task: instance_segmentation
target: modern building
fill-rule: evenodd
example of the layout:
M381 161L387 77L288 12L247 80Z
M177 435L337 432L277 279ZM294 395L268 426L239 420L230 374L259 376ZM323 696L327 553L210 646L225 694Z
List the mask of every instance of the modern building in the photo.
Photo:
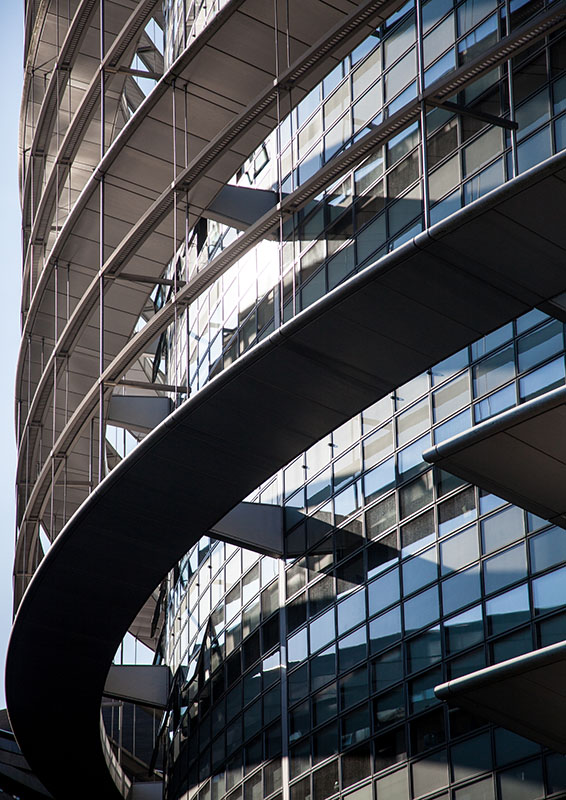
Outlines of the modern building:
M18 757L26 782L0 764L0 788L21 797L211 800L531 800L566 797L566 530L564 486L566 430L566 0L28 0L21 130L23 237L22 340L16 384L16 426L19 446L14 624L5 672L8 710L6 761Z

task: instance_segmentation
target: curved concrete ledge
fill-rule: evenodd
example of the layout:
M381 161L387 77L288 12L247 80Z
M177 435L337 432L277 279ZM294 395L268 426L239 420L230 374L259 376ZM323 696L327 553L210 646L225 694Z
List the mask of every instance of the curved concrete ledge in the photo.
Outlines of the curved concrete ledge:
M384 274L410 253L424 271L430 265L430 256L445 260L449 267L443 276L441 294L430 300L433 306L445 311L446 303L453 304L464 273L476 276L521 299L515 315L561 292L566 283L555 264L561 263L563 240L561 218L556 212L552 197L560 197L564 190L564 180L558 177L566 167L566 153L562 153L490 193L378 262ZM35 484L23 514L22 520L38 519L47 500L49 487L62 468L65 457L99 402L99 388L96 382L73 414L48 456ZM102 376L103 382L116 382L148 343L166 328L178 307L193 301L216 276L214 261L208 268L195 276L176 296L175 301L164 307L128 344L116 357ZM27 553L33 553L34 536L18 540L16 556L16 577L30 573ZM472 321L475 332L470 341L509 319L506 306L502 305L497 316L489 318L491 327L485 327L479 315ZM545 252L555 265L551 268L552 281L546 283L542 273L533 275L528 265ZM506 253L505 264L491 263L493 235L498 237L501 252ZM17 607L22 590L17 581L15 597ZM535 204L542 216L538 218L530 211ZM555 237L556 245L550 245L548 237ZM52 473L52 462L58 465ZM448 291L449 302L443 299ZM477 302L483 302L481 294Z
M239 164L276 124L275 117L266 121L265 117L275 104L278 88L292 83L294 93L293 105L297 104L323 74L324 68L334 51L340 51L333 59L333 63L343 55L344 43L349 42L353 46L371 30L370 22L383 8L383 14L392 13L403 0L363 0L336 25L330 25L328 32L320 40L317 36L312 48L307 46L289 69L282 73L278 84L274 86L272 81L267 81L267 89L257 96L253 90L249 94L249 104L226 125L213 130L207 141L201 141L189 148L191 152L200 151L198 157L193 159L184 178L185 183L201 176L203 171L215 168L214 185L219 187L232 176ZM97 167L94 175L85 186L64 225L40 276L25 321L23 337L32 330L34 321L57 259L64 259L64 247L102 176L109 172L114 162L149 115L159 115L156 110L174 80L195 80L196 68L192 63L211 39L224 27L243 4L245 0L232 0L176 61L129 121ZM244 153L234 153L220 176L215 163L220 158L226 159L235 143L245 134L249 135L249 125L259 117L263 118L261 129ZM172 203L170 185L172 166L168 163L161 181L159 192L167 185L169 204ZM22 349L17 368L17 386L23 373ZM291 109L283 98L282 114ZM191 71L187 78L185 71L190 65ZM154 227L160 221L154 216ZM124 230L124 236L129 230L129 224ZM29 275L29 262L25 267Z
M207 268L207 274L219 275L262 238L277 224L280 212L291 213L309 201L324 185L342 175L378 145L392 136L420 114L420 101L409 104L366 135L357 143L332 160L297 190L289 195L277 209L265 215L216 258ZM226 130L221 132L190 165L180 172L175 182L152 204L118 246L104 265L103 274L116 275L136 253L159 224L171 213L174 192L194 190L194 183L205 177L221 153L258 117L263 115L276 98L276 89L271 87ZM470 82L487 63L491 69L497 61L508 57L511 50L518 51L563 19L565 12L563 3L544 16L535 32L520 28L476 59L449 76L448 81L442 79L429 87L425 97L440 99ZM99 297L98 278L95 278L79 302L46 363L29 408L25 425L41 423L48 395L52 387L54 362L61 353L68 354L72 351L89 315L94 309ZM322 52L330 51L337 46L337 34L332 32L327 42L317 44L316 60L310 52L281 76L280 85L292 82L296 85L308 75L313 63L319 63ZM382 4L369 2L359 9L349 25L350 31L376 12ZM29 439L32 453L38 428ZM163 260L168 256L164 251Z
M269 87L225 130L221 131L195 160L179 173L174 183L155 200L127 234L104 265L103 272L110 275L118 274L154 231L172 211L174 192L193 192L199 180L206 180L209 172L223 152L245 132L249 136L249 126L264 115L275 102L277 95L276 87ZM305 204L329 182L341 176L366 155L420 115L420 101L414 101L376 127L355 144L333 159L287 198L280 207L265 215L216 258L211 266L219 275L262 238L278 223L280 213L291 213ZM440 80L427 89L424 97L439 100L467 84L477 76L478 69L508 58L510 51L517 52L562 21L566 14L563 2L546 15L535 31L527 30L528 26L515 31L473 62L462 67L445 80ZM52 366L59 353L71 353L78 336L98 300L98 278L95 278L79 302L45 366L43 375L34 394L25 424L41 422L40 414L52 385ZM333 30L327 42L318 44L315 59L311 51L282 75L278 85L293 83L296 92L313 67L313 63L320 64L321 54L326 55L343 42ZM372 1L361 6L348 28L348 36L382 6L382 12L391 5ZM199 207L191 195L191 209Z
M566 641L555 644L475 672L435 687L435 694L450 705L464 708L474 715L478 715L519 734L562 753L566 753L566 732L564 722L566 711L566 690L564 686L564 672L566 668Z
M538 178L527 195L528 175L492 194L348 280L249 351L171 415L101 483L66 526L42 562L21 603L10 639L6 672L6 692L12 724L22 750L42 782L57 798L73 798L87 773L92 797L119 797L107 768L99 731L100 699L114 652L148 595L189 547L255 487L306 448L366 406L441 359L540 301L563 291L566 238L559 209L566 193L565 155L531 172ZM493 237L498 237L499 262L493 263ZM534 274L531 265L536 252L542 266ZM61 697L73 699L62 710ZM178 523L190 513L186 528ZM544 208L543 196L552 207Z
M566 387L561 387L502 413L424 452L424 460L483 488L566 529L566 498L564 490L566 482Z
M254 0L230 0L177 59L128 122L107 151L82 191L58 236L39 278L25 323L23 335L28 332L57 259L65 259L64 246L74 226L103 176L111 176L111 166L129 147L137 170L139 153L145 156L141 194L147 198L147 206L169 184L175 173L170 151L171 136L167 139L168 147L155 148L156 140L163 140L163 126L171 127L172 111L168 93L173 82L186 81L191 87L196 75L199 80L195 93L189 96L191 108L188 149L190 153L198 153L253 100L266 85L273 89L275 75L273 10ZM356 27L349 29L350 16L360 7L384 5L384 0L337 0L332 4L316 0L295 0L300 12L295 15L290 40L291 53L295 61L329 32L335 33L346 24L346 40L355 37ZM237 20L238 15L244 17L248 27L254 19L253 30L248 30L247 35L254 43L253 53L232 31L234 23L239 30L243 22ZM250 154L247 150L233 158L228 173L221 176L218 187L232 176L240 164ZM123 213L123 201L116 206L116 220L120 220ZM119 186L124 166L119 163L116 168ZM124 234L136 220L125 220ZM322 65L314 60L310 67L320 70ZM344 36L337 35L336 46L345 41ZM402 0L394 0L388 7L401 5ZM148 150L148 135L154 146ZM131 180L127 190L133 190ZM235 41L240 44L234 52ZM221 82L226 84L221 93ZM230 155L229 148L223 155Z
M226 159L226 154L244 134L250 142L250 127L255 123L253 138L259 142L276 123L276 118L269 114L277 100L278 88L293 83L293 104L297 103L317 81L329 59L335 61L347 42L350 47L364 37L378 18L391 12L400 4L400 0L366 0L355 7L353 12L310 47L281 75L277 85L270 84L225 128L218 133L212 140L180 174L174 187L169 186L126 235L103 266L103 274L117 275L131 257L135 257L150 235L171 210L174 191L187 191L204 178L205 184L212 169L215 174L213 185L218 185L218 159ZM35 390L24 427L32 423L41 424L52 384L55 360L63 353L67 356L72 351L99 298L98 280L97 276L81 298L61 334L52 353L45 363L42 375ZM50 271L59 252L57 247L40 279L25 326L26 331L30 331L49 280ZM163 236L153 239L150 246L154 270L169 258L171 247L169 239ZM88 202L88 192L84 191L64 227L58 240L64 243ZM236 163L232 158L222 167L224 179L228 179ZM21 347L18 368L19 382L23 373L25 344ZM144 104L151 112L153 96L166 88L164 81ZM115 155L110 150L103 160L101 169L108 169ZM39 428L33 426L29 444L32 453ZM290 107L290 97L286 96L282 105ZM178 70L182 67L176 61L172 69ZM180 60L189 58L188 51ZM92 186L96 186L96 178L92 178Z

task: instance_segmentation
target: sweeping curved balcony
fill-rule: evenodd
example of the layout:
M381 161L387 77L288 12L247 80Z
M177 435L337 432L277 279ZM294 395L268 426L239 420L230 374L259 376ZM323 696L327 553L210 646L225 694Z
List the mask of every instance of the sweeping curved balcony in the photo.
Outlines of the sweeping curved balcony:
M28 450L33 453L37 427L45 423L46 406L53 380L58 358L68 358L89 312L95 306L98 293L96 278L74 312L44 369L39 387L33 398L31 411L27 414ZM297 192L288 198L283 209L289 212L304 204L324 183L342 172L419 113L418 104L413 103L362 139L339 158L335 159ZM492 66L513 50L519 49L560 22L563 12L559 4L532 30L526 32L520 29L474 63L468 64L445 82L438 82L429 89L430 96L446 94L470 80L481 67ZM171 207L173 191L169 188L153 204L115 251L106 265L109 273L136 255L136 247L143 242ZM277 213L273 212L262 219L243 236L214 263L214 269L219 272L256 241L277 222ZM348 38L360 23L375 11L376 5L365 4L353 21L351 17L346 25L341 25L340 36L334 30L315 54L319 59L321 47L327 55L332 47ZM226 140L241 130L243 120L239 119L232 129L212 143L197 166L209 165L215 153L221 152ZM288 81L290 75L297 82L297 76L304 76L316 61L311 50L282 76ZM178 177L177 187L187 187L189 179L194 173L190 164ZM163 245L162 257L164 262L171 251L165 236L160 239L153 238L153 247ZM68 450L50 454L59 458L58 474L62 462L67 459ZM37 507L26 516L35 526L38 516ZM65 422L77 401L76 396L65 410ZM96 376L96 357L91 353L91 373ZM33 537L23 539L25 548L37 540ZM85 353L81 353L81 373L84 374ZM41 474L44 487L48 480L45 468ZM269 100L264 97L259 107L260 112ZM60 238L64 241L69 229L65 227ZM30 573L34 567L29 565L20 571ZM90 335L96 336L96 322L91 328ZM252 110L252 117L258 113L258 103ZM85 390L84 383L77 395L82 396ZM271 102L275 98L271 86ZM135 294L130 290L130 302ZM138 291L138 297L143 297L143 293ZM78 223L82 217L77 213Z
M65 417L66 427L51 450L27 503L24 526L35 528L31 535L22 537L18 547L17 574L23 578L17 592L17 599L37 561L37 523L39 516L37 509L45 508L49 491L64 464L68 464L73 438L78 435L77 424L80 419L85 423L84 412L89 405L81 402L77 409L78 413ZM283 207L291 211L303 204L327 182L355 163L377 143L384 141L419 112L418 103L413 103L392 117L330 163L285 200ZM438 82L429 89L430 96L449 94L456 87L465 85L481 67L492 66L514 49L524 48L533 37L539 36L560 21L563 11L559 4L553 8L534 30L529 32L519 29L475 62L469 63L455 74L450 74L446 83ZM261 219L210 265L206 273L199 276L187 298L188 303L211 279L231 263L277 222L277 212L272 212ZM126 237L107 262L108 267L122 264L135 253L137 243L149 235L163 212L170 204L172 192L168 189L148 210L135 227L130 236ZM73 337L77 331L81 332L81 315L88 304L95 305L98 294L98 287L96 279L77 308L72 325L67 326L64 333L66 343L59 351L66 355L73 345ZM79 505L85 494L67 486L67 507L71 511ZM35 411L40 407L45 388L49 386L52 373L47 367L42 376L42 393L37 392L34 398ZM83 465L83 484L87 484L86 455L89 446L83 441L82 451L75 447L74 454ZM119 379L115 369L117 363L125 363L121 357L112 364L110 381ZM163 236L163 259L167 259L171 246ZM218 150L219 145L217 140L201 159L206 163L211 151ZM178 185L187 179L189 168L179 174ZM58 356L54 354L48 366L55 368ZM304 72L304 61L293 68ZM69 495L73 490L78 496L73 502ZM30 427L32 434L29 438L32 442L34 428ZM81 394L89 389L87 383ZM93 366L94 381L97 372ZM304 59L311 58L308 52Z
M29 465L38 451L39 425L50 442L59 439L89 388L99 381L99 355L92 343L98 339L98 273L115 278L128 262L134 272L148 280L159 278L174 249L170 227L174 191L188 192L195 219L250 152L277 123L273 110L280 87L292 77L294 84L293 105L337 62L340 49L365 37L382 13L390 12L394 4L381 2L343 3L329 10L329 5L313 0L312 25L291 39L291 51L298 56L274 86L275 75L271 46L275 33L267 18L256 22L257 51L253 67L242 61L242 75L232 68L234 86L226 86L221 106L208 59L224 46L229 64L235 59L231 54L233 27L248 22L246 2L228 4L173 65L109 149L69 215L40 274L25 321L24 338L18 369L19 398L26 401L20 416L23 430L19 475L24 489L20 496L20 526L35 528L46 501L45 485L56 480L65 458L69 464L69 450L60 451L53 472L51 468L53 454L39 458L40 480L29 482ZM105 366L125 347L148 296L147 284L121 286L114 280L105 286ZM171 166L169 148L172 137L172 81L190 76L189 86L212 82L201 98L193 97L195 127L189 130L189 151L198 154L184 169L181 182L171 188L171 177L180 166ZM99 186L104 178L106 236L115 247L101 266L96 241ZM55 433L51 425L49 404L62 360L70 378L66 406L57 408ZM16 591L18 599L36 560L34 549L37 532L23 536L17 569L23 580ZM86 462L89 446L85 436L74 449L78 454L76 482L88 483ZM27 343L33 348L35 336L47 347L29 355ZM133 196L130 177L145 181ZM87 492L77 490L73 506L77 508ZM184 222L185 206L177 205L178 222ZM135 169L141 153L146 161L143 172ZM68 298L60 285L68 275ZM73 262L72 271L57 265ZM163 145L156 149L156 129ZM217 66L218 74L227 68L223 62ZM68 304L69 315L58 312ZM157 209L155 198L163 200Z
M73 797L87 773L92 796L120 797L113 775L119 775L114 763L109 770L99 726L100 702L107 674L117 645L151 590L194 542L255 487L319 438L386 393L483 334L566 289L563 266L566 243L558 202L566 198L566 155L562 153L474 203L349 279L254 347L182 405L103 481L68 523L39 568L21 604L10 641L6 676L7 700L13 727L23 752L40 779L58 797ZM189 507L191 514L190 533L177 523ZM37 681L36 653L42 652L42 682ZM73 697L73 703L61 715L60 696ZM61 749L60 740L70 728L74 734ZM545 265L533 271L532 263L543 256ZM40 704L43 712L39 719L32 711Z

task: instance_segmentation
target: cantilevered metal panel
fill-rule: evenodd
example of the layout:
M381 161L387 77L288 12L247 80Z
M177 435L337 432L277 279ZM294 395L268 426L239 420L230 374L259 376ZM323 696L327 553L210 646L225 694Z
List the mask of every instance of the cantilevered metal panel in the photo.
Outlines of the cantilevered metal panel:
M283 510L282 506L257 503L241 502L236 506L210 530L211 536L268 555L280 557L284 557L284 525Z
M561 387L498 415L424 452L423 458L449 472L478 485L566 529L566 388Z
M113 665L109 671L104 690L105 696L157 708L165 708L169 697L171 681L171 672L168 666L162 665Z
M8 652L6 690L12 724L25 755L39 777L57 798L74 798L86 771L93 796L120 797L106 764L99 728L100 702L111 661L119 643L147 597L190 546L263 481L313 443L382 396L473 340L565 289L563 227L560 219L540 232L530 211L532 187L546 188L538 200L552 206L565 191L564 155L558 156L452 216L342 284L250 350L174 412L110 473L70 520L45 557L26 592L15 621ZM75 698L61 714L60 696Z
M443 684L434 689L437 696L451 705L460 707L528 738L566 754L566 685L564 679L566 672L566 641L512 659Z

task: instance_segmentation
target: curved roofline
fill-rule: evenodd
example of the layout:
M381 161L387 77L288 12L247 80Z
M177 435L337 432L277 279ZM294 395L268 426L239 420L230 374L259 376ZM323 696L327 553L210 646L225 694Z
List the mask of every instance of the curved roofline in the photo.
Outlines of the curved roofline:
M9 643L6 673L6 691L11 723L24 754L43 783L59 798L74 798L87 773L92 796L120 797L107 770L99 728L100 702L108 669L119 643L148 595L189 547L254 488L318 439L400 384L489 331L566 287L563 265L566 246L555 203L566 196L566 154L562 153L451 217L341 284L242 356L173 413L103 480L63 529L34 576L20 606ZM544 264L532 274L533 254L544 255ZM493 255L494 230L501 231L497 259ZM187 530L178 523L189 514ZM63 695L73 700L62 708ZM545 232L536 230L542 218Z

